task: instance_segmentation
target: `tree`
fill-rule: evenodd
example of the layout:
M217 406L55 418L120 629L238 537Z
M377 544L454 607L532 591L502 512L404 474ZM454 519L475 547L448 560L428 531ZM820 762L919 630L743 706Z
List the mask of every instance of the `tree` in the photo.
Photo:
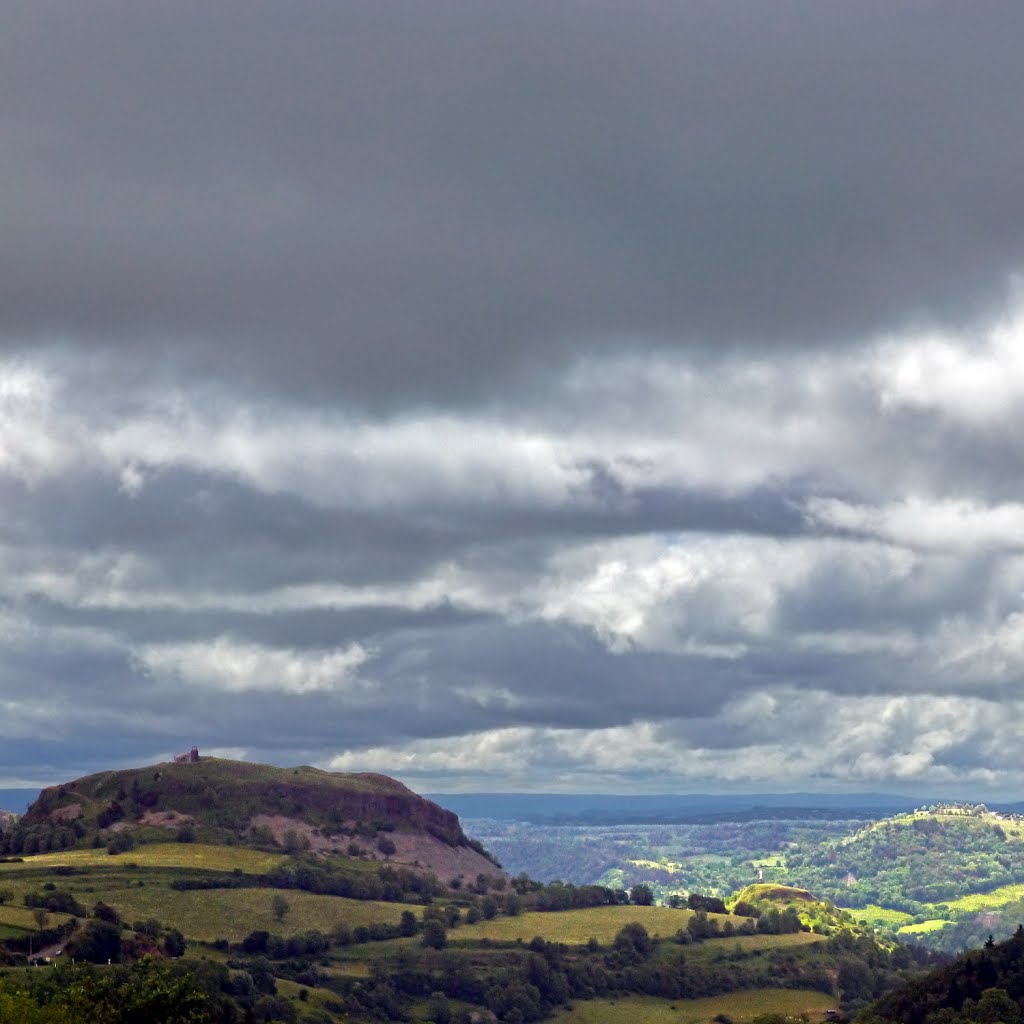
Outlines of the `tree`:
M428 1019L436 1024L450 1024L453 1018L452 1011L447 998L443 992L436 991L431 994L427 1007Z
M967 1014L971 1020L982 1024L1020 1024L1022 1017L1021 1010L1015 1000L1011 998L1003 988L990 988L984 991L974 1007L969 1009Z
M290 855L295 855L301 853L310 849L310 841L307 835L301 835L293 829L289 829L284 832L283 841L285 851Z
M377 845L378 849L387 859L396 853L396 845L388 836L381 836L378 840Z
M436 949L443 949L447 942L447 937L446 930L442 922L433 917L424 921L421 943L424 947Z
M412 911L407 910L402 912L399 929L400 928L401 935L408 937L413 936L418 932L418 924L415 915Z
M107 845L107 850L110 855L115 855L132 850L135 846L135 839L129 832L119 832L108 840Z
M617 934L614 941L615 947L619 949L631 949L641 956L646 956L653 947L649 934L642 924L634 922L625 925Z
M98 901L93 908L93 914L97 919L108 922L118 927L122 927L122 918L118 911L113 907L102 901Z
M119 962L121 954L121 929L106 921L89 921L84 931L75 941L71 951L75 957L95 963Z
M653 891L649 885L641 883L632 887L630 894L630 898L632 903L639 906L649 906L653 904L654 898Z
M277 892L273 897L271 903L272 912L276 920L282 921L288 913L290 909L290 905L285 897Z
M0 906L4 905L13 898L13 890L7 889L0 889Z
M186 942L184 936L178 929L169 928L164 941L164 950L168 956L177 958L183 956L186 950Z
M38 907L33 910L33 918L35 921L39 930L43 930L49 922L49 915L46 909L41 907Z

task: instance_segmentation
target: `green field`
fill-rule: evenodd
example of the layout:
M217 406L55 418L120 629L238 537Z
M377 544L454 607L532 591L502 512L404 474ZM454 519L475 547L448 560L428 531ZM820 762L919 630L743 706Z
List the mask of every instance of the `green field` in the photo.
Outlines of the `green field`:
M264 852L244 847L175 843L146 844L119 856L112 856L104 849L74 850L30 856L19 862L0 864L0 877L9 872L29 871L65 866L80 868L93 867L123 867L128 864L135 864L142 868L182 868L227 871L238 869L246 873L261 874L268 872L284 859L284 855Z
M772 867L773 868L785 868L786 864L786 858L780 854L762 858L754 859L750 862L756 868Z
M634 922L642 923L652 937L671 938L681 929L685 929L694 912L663 907L644 907L621 905L557 912L532 912L513 917L501 917L471 925L462 925L448 936L451 942L485 940L502 942L527 941L539 935L547 941L582 946L592 937L602 944L610 944L624 925ZM712 949L749 950L815 943L823 940L824 936L806 932L784 935L736 935L709 940L691 949ZM730 921L735 924L742 919L725 915L713 914L708 916L721 922Z
M539 935L549 941L580 945L585 944L592 937L602 944L610 943L624 925L633 922L641 922L652 936L671 937L681 928L685 928L693 912L665 907L650 907L619 905L547 913L537 912L523 914L515 917L501 917L471 925L464 925L450 935L451 940L467 939L503 941L528 940ZM723 921L731 919L724 915L710 915Z
M5 905L0 907L0 924L11 926L20 929L36 931L38 927L33 916L33 910L25 907ZM70 915L59 913L48 912L49 926L56 926L68 920Z
M971 894L955 900L947 900L946 904L950 910L972 912L995 908L1024 899L1024 884L1017 883L1003 886L988 892Z
M116 908L127 922L155 918L165 925L177 928L188 938L208 942L221 938L239 942L253 930L263 930L287 937L313 929L328 932L341 923L353 928L374 923L398 924L403 910L411 910L419 916L423 908L392 902L360 901L293 890L285 891L265 888L188 891L182 892L151 884L143 888L136 887L102 891L101 898ZM277 920L272 911L272 898L282 894L291 908L282 920Z
M612 1000L575 1001L572 1009L560 1011L553 1019L564 1024L687 1024L710 1021L721 1013L738 1022L748 1021L761 1014L774 1013L797 1017L802 1013L819 1018L828 1010L838 1009L837 1001L832 997L812 990L762 989L692 1000L666 1000L649 997L634 997Z
M880 923L888 925L895 924L904 924L912 919L912 915L905 912L872 904L859 908L842 907L857 920L865 920L871 923Z
M947 921L940 919L932 919L920 923L905 925L898 930L898 934L920 934L939 930L946 926Z

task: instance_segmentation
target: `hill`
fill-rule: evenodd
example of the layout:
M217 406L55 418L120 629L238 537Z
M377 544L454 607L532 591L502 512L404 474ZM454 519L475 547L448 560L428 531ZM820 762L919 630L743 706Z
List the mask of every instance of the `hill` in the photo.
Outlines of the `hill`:
M496 873L497 865L463 832L457 816L386 776L372 773L332 773L310 767L280 768L267 765L205 757L193 762L157 764L135 769L102 772L43 790L15 825L3 834L0 852L23 855L105 845L119 853L141 843L176 841L247 845L263 849L338 854L361 859L380 858L434 872L444 878Z
M907 810L920 804L912 798L872 793L834 794L785 793L735 794L566 794L544 793L463 793L459 794L428 794L430 798L456 811L461 817L565 825L593 825L659 823L702 823L783 819L873 819Z
M948 1024L985 1023L1020 1024L1024 1017L1024 928L1019 928L1013 937L997 945L990 940L984 948L970 951L949 965L921 976L883 998L868 1008L861 1019L866 1024L924 1024L928 1020Z
M733 914L756 916L760 921L766 918L773 923L770 930L788 930L793 922L798 922L800 927L821 935L837 935L846 933L862 937L872 937L883 945L888 941L884 937L876 936L873 928L859 924L851 914L826 900L820 900L806 889L776 884L759 883L750 885L737 892L729 903Z
M920 905L945 902L965 895L1024 880L1024 845L1020 825L977 805L969 809L943 808L900 815L873 823L851 835L819 844L815 849L797 852L786 857L788 878L830 898L854 907L875 903L916 913Z

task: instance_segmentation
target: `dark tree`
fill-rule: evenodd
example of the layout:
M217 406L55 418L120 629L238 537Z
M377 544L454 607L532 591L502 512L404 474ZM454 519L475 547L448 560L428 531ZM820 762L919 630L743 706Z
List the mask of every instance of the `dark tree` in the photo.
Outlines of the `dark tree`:
M654 900L653 891L649 885L641 883L632 887L630 894L630 898L632 903L639 906L649 906L653 904Z
M435 919L429 919L424 922L421 941L422 945L429 948L438 949L444 948L447 943L447 934L444 925L439 921Z

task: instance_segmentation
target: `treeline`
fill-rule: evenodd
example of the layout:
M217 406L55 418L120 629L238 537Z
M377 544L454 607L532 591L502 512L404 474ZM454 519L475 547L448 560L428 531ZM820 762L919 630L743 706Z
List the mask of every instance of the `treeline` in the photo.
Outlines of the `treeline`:
M964 950L981 947L990 936L997 941L1002 941L1014 935L1024 918L1024 900L1019 900L996 909L964 914L952 923L941 928L926 932L912 933L900 936L903 941L920 943L933 950L956 955Z
M869 940L844 937L799 950L778 948L754 955L724 950L720 957L692 956L680 945L652 939L640 923L626 925L607 948L593 941L581 951L536 938L524 946L490 951L486 959L461 951L436 954L404 952L395 962L379 963L370 982L350 983L338 1010L357 1018L398 1019L408 1012L409 1000L431 998L435 1007L447 1015L429 1019L452 1021L469 1019L454 1013L450 1002L468 1003L489 1011L501 1022L538 1021L571 1000L643 994L668 999L690 999L765 987L812 988L847 999L839 979L851 983L851 1006L902 983L921 968L906 949L897 957L882 950ZM857 989L861 976L868 980Z
M949 965L919 978L871 1006L864 1014L864 1024L896 1024L985 1024L1021 1024L1024 1001L1024 928L1019 928L1011 938L999 944L989 940L984 947L965 954Z
M51 970L27 972L16 979L0 978L0 1020L6 1024L70 1024L80 1022L103 1022L107 1024L228 1024L268 1024L272 1021L294 1024L301 1018L293 1002L279 995L272 975L267 972L234 971L209 961L185 961L170 963L149 959L131 965L96 968L88 965L63 963Z

